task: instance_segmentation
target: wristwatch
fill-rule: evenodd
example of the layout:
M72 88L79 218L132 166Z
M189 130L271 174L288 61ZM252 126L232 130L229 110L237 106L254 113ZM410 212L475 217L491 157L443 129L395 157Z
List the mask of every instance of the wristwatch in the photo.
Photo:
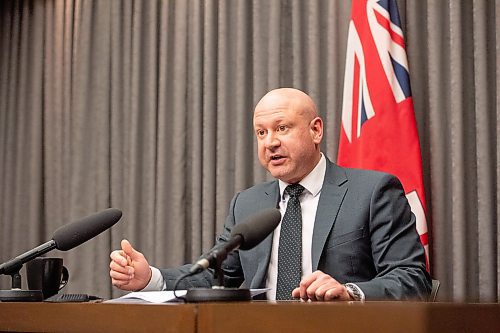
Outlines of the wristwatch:
M352 298L356 301L364 301L365 297L363 292L362 291L356 284L351 283L347 283L343 285L346 287L347 291Z

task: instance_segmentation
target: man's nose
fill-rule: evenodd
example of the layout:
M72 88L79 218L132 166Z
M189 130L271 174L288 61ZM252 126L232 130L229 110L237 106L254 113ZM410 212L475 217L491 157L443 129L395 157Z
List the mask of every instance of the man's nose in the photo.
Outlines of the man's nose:
M276 134L277 133L271 132L267 135L265 142L265 146L267 149L271 149L276 147L280 145L280 142Z

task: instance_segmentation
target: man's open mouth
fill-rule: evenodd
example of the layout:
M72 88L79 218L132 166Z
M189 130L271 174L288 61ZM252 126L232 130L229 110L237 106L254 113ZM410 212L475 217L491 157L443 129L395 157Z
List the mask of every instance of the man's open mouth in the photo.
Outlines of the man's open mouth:
M272 155L270 158L271 161L276 161L280 160L284 158L284 156L280 155Z

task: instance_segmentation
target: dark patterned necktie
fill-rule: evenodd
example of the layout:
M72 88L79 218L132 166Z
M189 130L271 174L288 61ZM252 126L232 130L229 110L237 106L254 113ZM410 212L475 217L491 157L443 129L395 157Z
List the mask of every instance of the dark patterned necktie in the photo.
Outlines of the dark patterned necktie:
M302 218L299 197L305 188L299 184L293 184L286 187L285 191L290 195L287 206L281 225L278 253L278 264L277 285L276 300L288 300L292 299L291 294L294 288L298 287L301 279L302 265Z

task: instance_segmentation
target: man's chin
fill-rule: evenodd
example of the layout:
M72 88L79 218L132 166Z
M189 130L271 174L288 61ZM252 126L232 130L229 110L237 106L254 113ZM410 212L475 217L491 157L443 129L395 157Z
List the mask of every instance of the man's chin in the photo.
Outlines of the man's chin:
M278 179L282 179L282 178L285 174L281 168L278 168L276 167L271 166L267 168L269 172L273 177Z
M290 183L289 179L289 175L287 171L282 168L272 167L268 169L268 170L273 177L277 179L279 179L285 182Z

